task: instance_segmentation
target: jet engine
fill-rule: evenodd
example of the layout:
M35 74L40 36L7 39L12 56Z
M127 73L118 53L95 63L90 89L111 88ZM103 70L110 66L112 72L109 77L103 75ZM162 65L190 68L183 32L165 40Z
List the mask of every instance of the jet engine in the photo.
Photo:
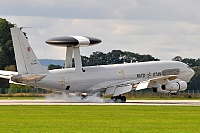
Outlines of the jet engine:
M180 81L178 82L171 82L161 86L161 87L163 90L174 91L185 91L183 90L187 89L187 83L184 81Z
M168 82L167 83L162 85L160 83L157 87L153 87L153 92L160 93L166 93L164 94L168 93L173 94L177 94L178 91L185 91L183 90L187 89L187 83L184 81L182 81L178 79L175 79L177 80L173 80Z

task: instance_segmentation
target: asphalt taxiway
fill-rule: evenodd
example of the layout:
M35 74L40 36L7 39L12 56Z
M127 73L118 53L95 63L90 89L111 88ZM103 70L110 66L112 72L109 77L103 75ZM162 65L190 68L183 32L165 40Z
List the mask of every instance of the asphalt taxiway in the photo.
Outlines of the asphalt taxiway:
M127 102L126 103L122 103L104 102L68 102L64 100L0 100L0 105L155 105L160 106L164 105L175 106L200 106L200 100L127 100Z

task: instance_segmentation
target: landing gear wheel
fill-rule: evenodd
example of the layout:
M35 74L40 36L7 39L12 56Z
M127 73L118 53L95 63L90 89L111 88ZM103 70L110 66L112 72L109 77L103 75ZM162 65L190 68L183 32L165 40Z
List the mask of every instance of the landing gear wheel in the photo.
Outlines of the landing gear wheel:
M124 96L121 97L121 102L124 103L126 102L126 97Z
M81 95L81 99L83 100L87 99L88 95Z
M126 101L126 97L124 96L118 95L120 96L112 96L111 98L114 102L118 103L117 102L125 103Z
M177 93L169 93L172 95L177 95Z

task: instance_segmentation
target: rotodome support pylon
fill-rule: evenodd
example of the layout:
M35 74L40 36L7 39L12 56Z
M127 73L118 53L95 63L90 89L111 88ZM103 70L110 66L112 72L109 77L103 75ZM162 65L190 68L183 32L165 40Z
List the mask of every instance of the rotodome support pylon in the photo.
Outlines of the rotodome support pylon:
M83 47L95 45L102 42L100 41L102 40L95 38L91 37L77 36L65 36L61 37L57 37L49 39L45 42L48 44L56 46L64 47L68 48L66 50L65 67L66 68L72 68L72 62L73 54L74 52L75 69L75 71L83 72L82 65L82 63L80 51L80 47Z

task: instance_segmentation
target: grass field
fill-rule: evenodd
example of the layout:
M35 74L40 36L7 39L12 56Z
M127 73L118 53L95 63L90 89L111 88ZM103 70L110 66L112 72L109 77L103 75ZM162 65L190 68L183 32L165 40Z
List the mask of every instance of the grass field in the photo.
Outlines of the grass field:
M82 133L95 132L109 133L130 132L137 132L178 133L186 133L190 132L195 133L200 133L200 107L182 106L0 106L0 132L18 132L22 133L39 132L54 133L65 132L78 132Z

